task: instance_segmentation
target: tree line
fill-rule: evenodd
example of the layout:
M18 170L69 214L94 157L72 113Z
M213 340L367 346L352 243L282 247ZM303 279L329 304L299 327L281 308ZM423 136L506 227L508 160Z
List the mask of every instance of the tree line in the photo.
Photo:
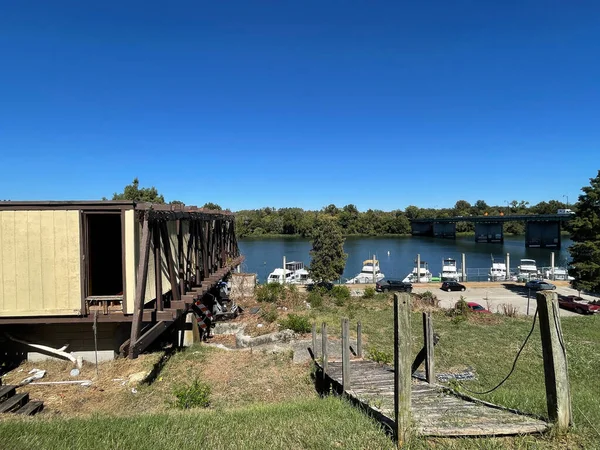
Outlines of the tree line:
M556 200L544 201L532 206L526 201L513 200L506 205L491 206L482 200L478 200L472 205L467 201L459 199L452 208L422 208L412 205L403 210L383 211L370 209L362 213L352 204L341 207L331 204L317 211L298 208L266 208L250 210L240 210L235 213L237 233L240 237L271 235L284 235L309 237L319 218L326 216L334 219L344 235L398 235L411 234L410 219L454 217L463 216L530 214L556 214L557 210L566 207L565 203ZM525 234L525 222L506 222L504 232L516 234ZM474 224L466 221L456 223L456 232L474 232Z

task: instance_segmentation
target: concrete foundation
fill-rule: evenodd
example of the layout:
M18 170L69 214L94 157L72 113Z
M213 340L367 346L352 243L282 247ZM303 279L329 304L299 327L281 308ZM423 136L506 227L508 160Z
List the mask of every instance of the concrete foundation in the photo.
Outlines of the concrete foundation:
M413 236L433 236L433 222L411 222L411 232Z
M42 353L36 352L27 352L27 360L31 362L37 362L52 359L67 361L65 359L53 356L49 354ZM72 352L73 356L80 357L85 361L92 363L96 363L96 356L94 351L78 351L76 352ZM102 362L114 360L117 354L114 350L98 350L98 362ZM68 352L68 348L66 351Z
M496 243L503 243L503 223L485 222L487 223L475 223L475 242Z
M456 223L439 223L435 222L433 225L433 233L434 237L441 238L456 239Z
M8 359L28 359L32 361L37 361L43 358L55 357L26 345L12 341L4 337L5 332L18 339L35 344L40 344L57 349L67 345L66 352L72 353L76 356L82 356L85 361L95 362L94 334L91 323L55 324L7 325L0 326L0 334L3 338L0 344L2 351L1 357ZM129 338L131 323L98 323L97 340L98 356L99 360L113 359L118 352L121 344Z
M561 229L560 222L554 222L547 221L543 222L526 222L526 230L525 243L526 247L543 248L561 248L561 235L560 233Z

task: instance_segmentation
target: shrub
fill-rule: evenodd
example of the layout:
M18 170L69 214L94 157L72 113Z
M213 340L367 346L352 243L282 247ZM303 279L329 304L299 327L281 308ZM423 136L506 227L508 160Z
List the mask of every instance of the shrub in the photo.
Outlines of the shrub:
M312 326L308 317L293 314L289 314L286 318L279 321L280 326L285 329L289 329L297 333L301 333L301 334L310 332L312 330Z
M376 292L374 287L369 286L367 287L366 287L363 294L363 298L367 299L371 299L375 297L375 294Z
M315 308L319 308L323 306L323 298L321 294L318 290L312 290L308 295L307 300L311 307Z
M501 304L499 308L498 308L503 315L514 318L515 317L516 317L518 312L518 308L511 304L508 304L505 303Z
M375 348L371 349L371 347L368 351L368 358L376 362L386 364L391 364L393 361L393 353L389 352L381 351Z
M285 290L285 286L281 284L277 283L266 283L256 288L256 298L258 302L276 303L278 299L280 299Z
M272 309L266 310L261 313L261 318L268 323L272 323L276 321L278 317L277 309L273 308Z
M347 286L341 285L336 285L330 290L330 295L339 300L346 300L350 298L351 294L350 295L350 290Z
M210 386L195 378L191 385L179 386L174 389L173 392L176 398L174 406L181 409L187 409L197 407L208 407L210 403L209 399L211 392Z

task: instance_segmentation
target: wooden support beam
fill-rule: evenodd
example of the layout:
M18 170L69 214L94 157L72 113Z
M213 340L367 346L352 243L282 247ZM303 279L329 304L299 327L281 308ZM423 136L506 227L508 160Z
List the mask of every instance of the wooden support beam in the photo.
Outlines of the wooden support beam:
M328 369L328 350L327 325L324 321L321 326L322 348L322 365L323 373L322 371L323 380L327 379L326 378L326 374Z
M145 296L147 279L150 244L150 234L148 216L148 211L144 215L142 230L142 236L140 246L140 256L137 273L136 282L136 293L134 301L134 311L133 315L130 342L135 344L139 337L142 323L143 311ZM133 359L137 357L137 353L133 351L133 345L129 352L129 357Z
M168 321L159 321L135 341L135 343L129 349L129 355L135 355L135 357L144 350L170 326L173 322L170 320Z
M315 358L317 357L316 342L317 336L316 327L316 323L313 323L312 326L312 345L313 357Z
M186 293L184 258L184 247L183 226L183 222L180 218L177 222L177 228L178 242L177 253L178 265L179 283L179 287L180 297Z
M357 357L361 358L363 357L362 340L362 326L361 321L357 321Z
M429 383L433 383L435 380L434 367L434 339L431 312L423 312L422 316L423 320L424 347L426 350L425 365L426 381Z
M350 389L351 382L350 367L350 356L349 333L349 318L342 318L341 321L342 351L342 388L344 392Z
M201 271L201 265L200 232L201 222L196 221L194 231L194 270L196 281L196 285L201 285L204 280L205 276L204 277Z
M155 282L156 296L155 309L158 311L163 311L164 309L163 297L162 288L162 261L160 241L160 224L156 222L152 224L153 234L154 265L155 271Z
M537 307L539 315L540 330L542 347L547 404L549 418L555 423L556 430L560 433L565 433L572 423L571 399L568 373L567 356L560 321L558 298L556 293L551 291L541 291L536 294Z
M165 253L165 258L167 261L167 269L169 272L169 280L171 283L171 295L173 296L173 300L178 300L182 298L179 294L179 287L177 281L177 276L175 272L175 264L173 260L173 256L171 253L171 240L169 237L169 230L167 227L167 222L162 222L160 225L160 232L162 236L162 240Z
M411 367L410 358L411 342L410 313L411 309L410 294L406 293L394 293L394 404L395 432L398 448L402 448L403 444L410 438L411 417L410 413L411 397Z

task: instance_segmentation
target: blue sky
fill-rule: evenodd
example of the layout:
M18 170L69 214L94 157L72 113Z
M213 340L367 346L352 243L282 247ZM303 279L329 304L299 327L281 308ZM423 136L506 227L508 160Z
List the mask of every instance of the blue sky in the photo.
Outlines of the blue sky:
M231 210L295 206L310 209L353 203L360 209L402 209L411 204L423 207L451 207L459 199L502 205L511 200L539 201L553 199L574 201L600 167L600 2L594 1L317 1L103 1L25 1L3 3L0 22L0 198L16 200L98 199L120 190L137 175L142 186L156 186L168 199L201 205L209 200Z

